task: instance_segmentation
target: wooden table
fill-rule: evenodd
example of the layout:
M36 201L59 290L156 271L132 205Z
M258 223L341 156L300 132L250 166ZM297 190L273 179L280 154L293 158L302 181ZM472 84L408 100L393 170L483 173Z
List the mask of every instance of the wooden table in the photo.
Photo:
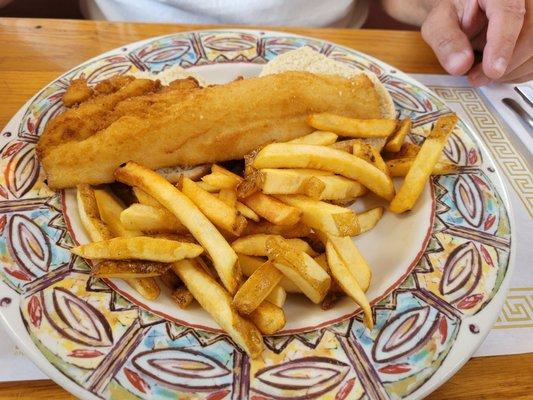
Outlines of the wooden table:
M82 21L19 19L0 19L0 90L2 101L0 109L0 126L4 126L16 111L38 90L64 72L89 58L124 44L158 35L206 27L194 25L137 24ZM429 399L493 399L497 398L516 399L533 399L533 354L477 358L471 360L449 381L431 395ZM444 72L431 50L423 41L419 33L396 31L323 29L302 29L284 28L283 30L327 40L365 52L397 67L405 72L420 73L440 73ZM0 383L0 399L69 399L74 398L53 382L47 381Z

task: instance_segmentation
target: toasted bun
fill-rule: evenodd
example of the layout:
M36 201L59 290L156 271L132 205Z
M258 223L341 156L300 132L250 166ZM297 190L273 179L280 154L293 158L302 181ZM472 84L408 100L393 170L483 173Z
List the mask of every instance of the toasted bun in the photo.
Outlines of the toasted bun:
M178 65L174 65L156 73L152 73L148 71L136 71L130 74L138 79L149 79L154 80L158 79L163 85L167 85L176 80L181 79L185 79L189 77L193 78L203 87L209 84L199 75L188 69L183 68Z
M309 47L305 46L294 50L292 50L278 56L265 65L262 70L260 76L275 74L288 71L303 71L317 74L338 75L348 78L354 77L355 75L364 74L370 78L380 98L380 109L383 118L396 118L396 112L392 98L387 90L376 75L370 72L362 72L340 62L331 59L317 52Z
M209 173L211 169L211 164L201 164L201 165L181 167L181 166L166 167L157 169L156 172L172 183L177 183L181 176L194 180L198 180L203 176Z

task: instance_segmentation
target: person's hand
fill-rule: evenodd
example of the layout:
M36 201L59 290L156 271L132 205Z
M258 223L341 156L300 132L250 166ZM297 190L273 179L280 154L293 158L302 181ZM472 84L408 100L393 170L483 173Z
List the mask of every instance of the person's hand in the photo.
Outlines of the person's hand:
M452 75L462 75L468 72L469 79L474 86L482 86L494 81L524 81L533 79L533 9L533 0L431 0L432 7L423 24L421 32L424 39L433 49L443 67ZM474 50L482 52L482 61L474 66Z

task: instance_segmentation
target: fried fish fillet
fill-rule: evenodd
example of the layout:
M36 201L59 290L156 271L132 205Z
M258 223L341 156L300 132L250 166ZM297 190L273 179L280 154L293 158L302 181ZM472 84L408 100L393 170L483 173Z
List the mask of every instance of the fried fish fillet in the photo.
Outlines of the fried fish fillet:
M177 102L179 102L193 90L199 89L198 83L193 79L183 79L173 82L169 86L161 87L158 81L146 79L115 79L111 78L96 85L95 92L101 84L100 90L102 94L83 102L76 108L72 108L57 116L48 123L37 147L37 152L42 159L49 150L61 144L72 142L78 142L89 137L106 128L125 115L143 118L155 116ZM77 81L72 84L77 86ZM74 92L78 91L77 87Z
M63 103L66 107L71 107L86 101L91 98L94 94L94 90L87 85L87 81L81 78L79 79L74 79L62 97Z
M94 89L96 93L103 94L109 94L113 93L117 91L128 84L136 78L130 75L115 75L98 83Z
M128 98L145 94L155 90L159 84L157 81L138 79L131 82L117 91L111 94L99 96L91 100L85 101L78 107L70 109L62 113L48 122L37 146L37 154L42 157L52 148L58 145L74 141L79 141L91 136L98 131L109 125L106 122L107 117L118 103Z
M349 79L332 75L318 75L306 72L284 72L279 74L235 81L230 83L194 91L180 101L153 116L148 112L143 116L126 114L105 128L89 136L80 135L66 143L55 143L39 153L50 187L56 189L74 186L81 183L98 184L112 182L114 170L122 163L132 160L151 168L158 168L179 165L195 165L241 158L250 151L269 142L289 140L309 133L313 130L306 122L308 115L313 113L328 112L356 118L381 118L379 95L373 83L366 75L359 75ZM50 143L48 129L40 140Z
M84 78L73 79L62 98L63 104L67 107L71 107L75 106L101 95L114 93L135 79L135 77L128 75L115 75L98 83L94 88L89 86L86 79Z

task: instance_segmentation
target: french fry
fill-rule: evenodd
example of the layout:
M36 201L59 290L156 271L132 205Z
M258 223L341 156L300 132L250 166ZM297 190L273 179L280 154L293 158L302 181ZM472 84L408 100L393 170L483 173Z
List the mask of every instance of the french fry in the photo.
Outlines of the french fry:
M238 200L235 205L237 211L246 218L256 222L259 222L260 218L254 211Z
M205 183L210 182L211 186L221 190L227 189L230 190L237 189L237 194L238 198L244 198L258 191L254 177L250 176L245 179L238 175L224 168L214 164L212 167L212 173L204 178Z
M245 228L247 222L245 218L237 213L235 208L228 205L216 196L201 189L195 182L185 177L180 183L182 193L188 197L214 225L237 236L239 236Z
M385 151L390 152L399 152L405 140L405 138L411 130L412 126L412 121L409 117L400 122L399 126L396 132L392 136L385 146Z
M314 257L314 259L322 268L326 273L330 274L330 270L329 266L327 262L327 258L325 253L323 253L319 255Z
M413 165L415 158L400 158L398 159L394 159L387 161L387 166L392 177L402 177L406 176ZM459 169L457 165L449 162L437 161L434 166L432 172L431 170L431 175L438 175L458 173Z
M285 303L287 294L286 290L283 287L278 284L278 285L274 287L265 300L279 307L283 307ZM286 279L284 276L282 279Z
M254 223L249 221L245 230L243 233L244 235L259 234L277 234L289 239L291 238L306 237L311 233L311 229L307 226L300 222L293 225L276 225L271 223L267 221L262 221L258 223Z
M220 189L214 186L212 186L205 182L201 180L200 181L196 181L196 184L204 190L211 193L215 193L219 191Z
M259 178L257 183L263 193L270 194L302 194L320 200L334 200L359 197L367 192L366 188L358 182L341 176L335 175L331 172L309 169L271 169L267 168L258 171Z
M341 288L340 288L335 280L332 280L328 293L322 302L323 307L325 301L327 303L332 303L333 299L337 299L339 296L327 296L333 293L336 294L343 293ZM313 259L331 276L331 270L327 260L327 256L326 253L323 253Z
M124 279L135 278L142 278L160 276L169 270L171 264L156 262L142 262L127 260L111 261L105 260L94 265L91 271L91 276L102 278L120 278Z
M157 283L154 278L129 278L123 280L143 297L149 300L154 300L158 298L160 294L160 289Z
M236 191L232 189L221 189L219 193L218 194L219 199L224 202L224 203L230 207L234 208L236 207L237 195Z
M307 145L276 143L266 146L258 153L253 164L256 169L269 168L309 168L329 171L356 180L378 195L388 200L392 199L394 195L394 187L391 178L368 162L345 152L328 147Z
M285 325L286 320L284 312L281 308L274 305L267 301L263 301L249 316L250 320L254 323L261 332L266 335L271 335L281 330Z
M433 129L422 145L398 192L390 204L389 208L392 212L401 213L411 209L418 199L435 166L439 159L448 137L452 131L458 119L455 114L450 114L439 118L436 122Z
M88 185L78 185L77 199L80 216L82 223L92 242L111 239L114 235L105 222L100 219L101 217L98 208L95 191ZM149 276L144 278L126 278L124 279L129 285L146 299L153 300L157 298L160 293L160 289L155 280ZM106 216L113 226L117 227L120 222L118 219L120 215L113 212L106 212ZM134 231L129 231L119 226L118 231L123 232L129 235ZM116 204L112 204L112 210L116 210ZM110 198L115 201L115 197ZM137 262L142 264L143 262Z
M210 185L219 189L233 189L241 182L243 178L220 166L213 164L211 168L211 174L202 177L202 181L203 181Z
M352 153L353 145L356 141L361 139L349 139L347 140L342 140L332 144L327 147L329 147L338 150L350 153Z
M329 200L328 202L335 205L347 208L350 208L357 200L357 198L345 198L347 199L333 200Z
M255 270L257 270L266 260L259 257L249 256L242 254L238 254L240 265L245 276L251 276ZM292 281L285 277L283 277L279 284L286 292L291 293L303 293Z
M241 314L248 315L256 309L277 285L283 277L283 274L275 267L271 261L267 261L254 272L242 285L234 296L232 304Z
M295 251L291 245L281 238L270 237L267 242L268 258L274 261L276 267L299 287L306 296L312 301L317 304L321 302L328 291L331 283L331 278L313 258L304 252Z
M350 236L357 235L360 231L357 215L352 210L342 207L309 198L304 196L294 195L278 195L277 198L281 201L299 209L302 213L302 222L313 229L329 233L338 236Z
M370 285L371 275L371 271L366 261L359 251L350 237L339 237L331 235L327 235L327 243L331 243L337 254L346 266L346 267L357 280L359 286L363 292L367 291Z
M326 250L328 261L333 276L337 283L347 295L359 305L360 305L364 313L365 325L371 330L373 326L373 320L372 311L369 302L361 288L360 288L357 280L351 273L336 251L332 243L328 241L326 245Z
M83 226L87 232L92 242L93 241L99 241L111 238L112 234L106 224L101 220L93 189L88 185L85 184L77 186L77 202L80 218Z
M140 204L147 205L149 206L162 208L162 205L156 200L138 187L132 187L135 196Z
M364 160L374 165L375 166L372 152L371 151L371 146L367 144L359 139L355 139L352 146L351 153L355 156Z
M169 269L169 270L159 276L159 278L164 285L172 291L178 287L180 286L181 282L176 274L174 273L172 269Z
M212 174L222 178L218 178L223 181L226 180L228 185L231 184L231 188L237 188L237 194L238 198L244 198L258 191L258 187L256 185L254 177L249 173L254 169L247 165L245 167L245 173L247 169L249 172L246 177L246 179L218 165L214 164L212 167ZM245 156L245 161L246 163L247 156Z
M144 235L154 238L168 239L169 240L181 242L193 243L197 244L197 242L195 238L189 233L180 234L176 233L152 233L149 235Z
M243 187L243 183L252 182L251 186L256 186L254 177L249 181L223 168L215 164L212 167L212 173L225 177L232 182L232 188L237 186L238 196L244 204L252 210L258 215L277 225L294 225L299 219L299 211L282 203L267 195L257 192L253 189Z
M266 258L254 256L249 256L242 254L238 254L239 261L242 271L243 275L248 277L252 275L256 270L266 262Z
M202 182L217 190L226 189L232 189L236 187L238 183L235 183L235 180L228 176L218 173L212 173L207 175L206 175L201 178Z
M326 146L335 143L338 137L339 136L332 132L322 131L316 131L306 135L289 141L286 143L300 144L317 145L321 145Z
M366 211L362 213L358 214L358 219L361 231L360 233L366 232L374 228L377 223L382 218L384 211L384 207L376 207Z
M277 225L294 225L300 220L301 212L300 210L277 200L272 197L259 192L257 192L243 199L241 201L256 213L270 222Z
M389 175L388 168L379 151L378 151L372 146L368 144L361 141L356 141L353 146L352 152L356 156L364 159L371 163L385 174Z
M267 256L267 242L271 237L283 238L279 235L256 234L242 237L235 240L231 245L232 247L237 253L252 256ZM312 256L316 256L317 254L306 241L296 238L291 239L285 239L287 243L291 245L295 250L304 252Z
M420 146L413 143L408 142L404 142L406 143L403 143L399 152L397 153L398 157L416 157L416 156L420 150Z
M404 142L398 152L384 152L384 159L387 160L405 158L415 158L418 153L421 147L411 142Z
M285 276L284 277L280 282L279 285L280 286L288 293L303 293L301 289L291 280Z
M275 263L275 265L286 277L288 281L293 283L299 290L298 292L287 290L282 280L280 283L288 292L295 293L302 293L308 297L312 302L316 304L320 303L327 293L329 289L320 288L320 290L312 286L312 283L308 282L307 277L308 276L302 275L302 271L297 270L296 271L292 265L285 263ZM317 263L315 266L310 268L309 269L316 270ZM302 268L308 269L307 266L302 266ZM323 272L324 272L319 265L318 267ZM328 275L329 282L331 280Z
M194 301L194 298L191 292L185 287L179 287L172 291L171 296L172 299L180 308L185 309Z
M233 179L234 185L238 185L243 178L240 176L232 172L227 169L216 164L213 164L211 168L212 173L217 174L219 174L227 176L232 179Z
M228 292L207 273L198 264L195 260L183 260L173 264L173 270L185 284L188 289L204 310L210 314L213 318L246 353L252 358L256 358L261 354L263 347L263 343L261 334L254 324L241 317L232 305L232 298Z
M238 197L243 199L249 196L258 192L266 194L262 189L262 185L264 177L260 170L254 169L250 163L245 172L245 179L239 184L238 189ZM279 169L275 171L280 171Z
M258 192L263 192L261 189L263 178L263 176L260 171L254 168L250 164L245 171L245 177L243 181L238 185L237 190L237 194L239 199L244 199L249 196Z
M324 188L317 200L336 200L353 199L361 196L367 193L369 191L362 184L354 180L346 178L342 176L334 175L328 176L319 176L316 178L324 184Z
M169 263L181 260L185 258L193 258L199 256L203 251L202 247L195 244L145 236L138 237L119 237L75 247L71 249L72 253L84 258L89 259L126 260L130 259Z
M262 147L258 148L257 148L253 150L249 153L245 155L244 156L244 174L245 176L250 174L256 168L253 168L253 162L257 154L260 150Z
M342 140L328 146L328 147L350 153L352 153L353 149L353 144L358 141L362 141L374 147L378 151L382 151L386 143L386 138L380 137L376 137L374 138L365 138Z
M267 168L258 171L256 183L263 193L268 194L302 194L314 198L319 198L326 185L311 173L306 170L288 169L273 169Z
M245 178L238 184L237 189L237 195L239 199L244 199L260 191L260 189L258 185L260 176L257 174L257 170L252 168L251 166L247 166L248 173L247 173Z
M230 293L235 293L240 284L241 278L241 272L237 263L237 255L222 235L209 220L202 213L191 200L171 184L163 179L156 173L133 162L129 162L115 171L115 175L118 180L133 186L138 186L153 197L177 217L180 222L187 228L209 254L218 273L224 285Z
M142 232L138 230L132 230L128 229L121 223L120 216L125 207L121 200L119 199L107 189L95 189L94 193L101 219L104 221L111 231L113 236L128 237L133 237L142 236Z
M301 175L305 177L319 177L334 176L334 173L327 171L326 171L315 169L297 168L299 169L271 169L272 171L279 172L287 171L289 172L293 172L299 175ZM260 172L265 171L265 169L264 169L262 170L256 170Z
M196 261L205 272L215 279L217 279L217 273L212 262L212 260L204 254L204 255L205 256L196 258Z
M393 133L397 126L397 120L391 119L359 119L351 118L325 113L309 115L308 122L313 128L321 130L333 132L343 136L354 137L387 137Z
M136 204L132 205L121 213L121 221L128 229L132 229L150 232L165 232L169 231L188 232L184 226L178 221L176 217L163 208L161 204L151 196L137 187L133 187L133 191L140 204ZM185 308L192 301L192 297L186 288L181 287L176 297L174 292L180 284L180 280L173 271L169 269L159 276L161 282L172 291L171 297L180 307ZM132 212L131 207L137 207L136 212ZM130 215L126 212L129 208ZM163 264L166 265L170 267L170 264ZM140 208L137 206L144 206ZM145 214L149 211L148 215Z
M123 226L128 230L148 232L175 232L184 233L188 232L187 230L172 213L163 208L143 204L135 203L122 211L120 215L120 220Z

